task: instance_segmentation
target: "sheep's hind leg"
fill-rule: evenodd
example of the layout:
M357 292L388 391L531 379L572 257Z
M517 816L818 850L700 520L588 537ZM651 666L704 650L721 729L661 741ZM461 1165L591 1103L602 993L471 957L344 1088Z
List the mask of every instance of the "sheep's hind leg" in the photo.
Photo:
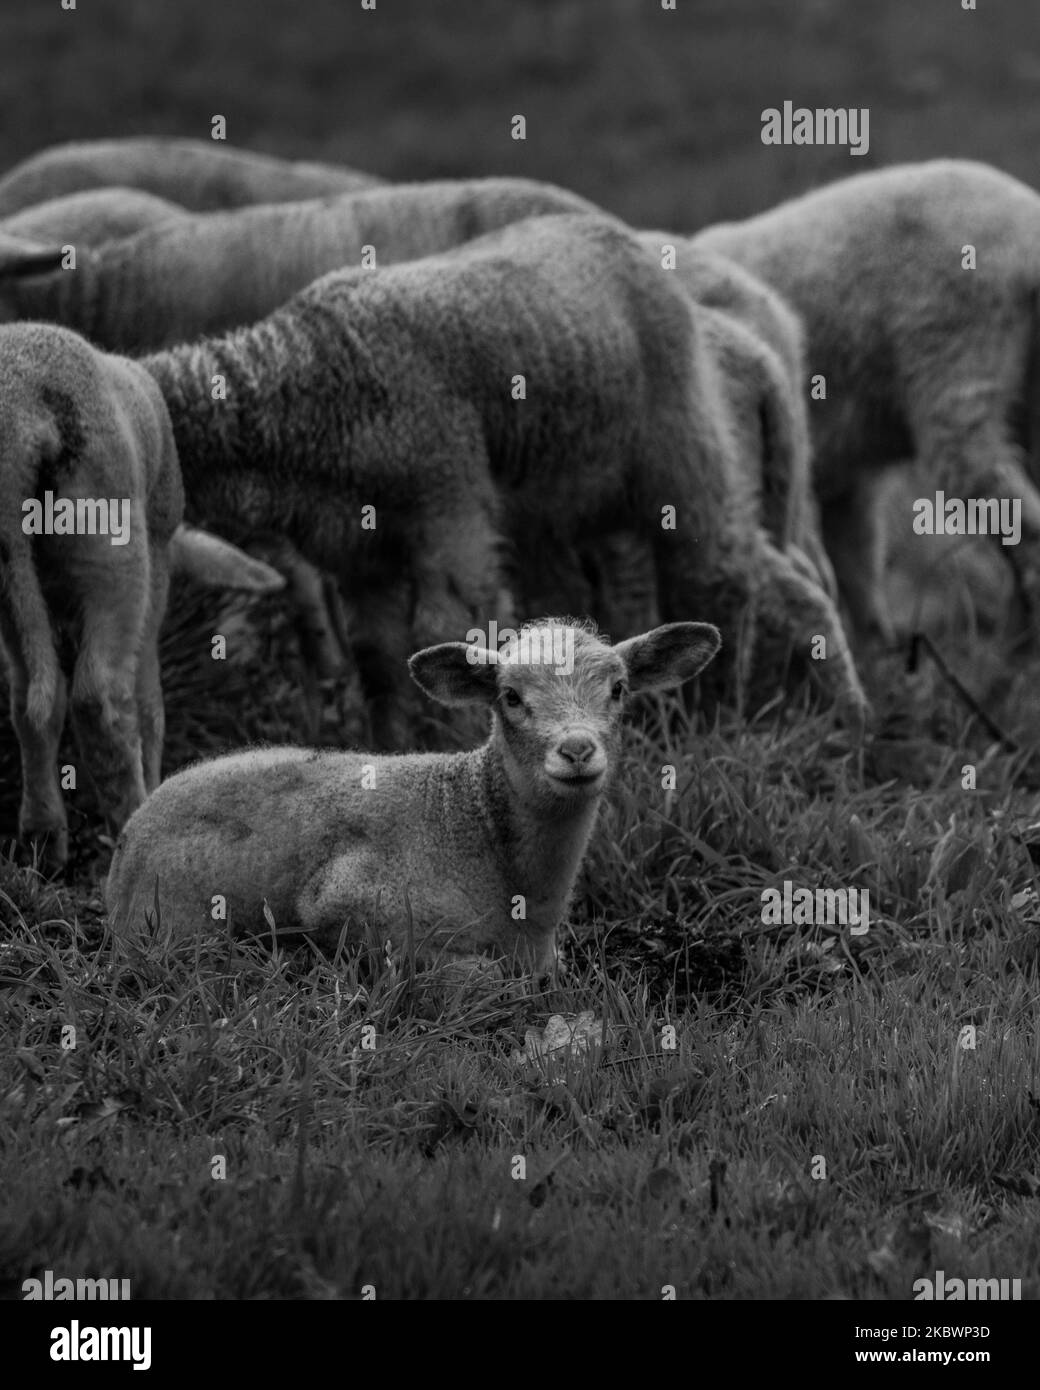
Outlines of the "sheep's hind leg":
M41 727L29 719L27 708L28 679L24 666L12 656L16 650L14 633L0 620L5 649L12 658L8 663L12 722L19 742L22 780L21 800L18 823L19 839L25 845L36 844L41 865L50 872L64 868L68 853L67 820L57 770L60 740L66 714L66 687L64 678L59 673L55 696L46 724Z
M374 747L381 750L402 751L413 742L415 727L421 715L421 695L409 676L406 662L413 649L408 583L398 579L379 590L369 589L358 595L352 606L352 647Z
M165 728L165 716L158 647L159 630L165 610L169 585L169 575L166 563L160 559L153 560L150 601L141 647L137 673L137 706L142 755L142 767L146 791L150 793L158 786L161 779L161 765Z
M118 831L146 796L138 711L138 665L150 602L147 554L124 552L119 561L106 556L105 562L92 569L80 585L85 597L79 648L73 675L71 698L72 718L80 754L94 784L100 805L113 831Z

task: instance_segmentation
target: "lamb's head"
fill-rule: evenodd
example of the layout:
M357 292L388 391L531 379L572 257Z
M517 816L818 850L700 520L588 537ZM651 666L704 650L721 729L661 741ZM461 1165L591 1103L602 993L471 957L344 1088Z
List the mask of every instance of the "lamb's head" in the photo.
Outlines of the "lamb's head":
M551 618L526 625L495 650L481 644L449 643L423 650L410 659L412 676L429 695L448 705L486 703L493 710L493 739L501 751L504 769L513 791L530 807L548 815L577 810L603 793L616 760L623 711L628 695L674 687L695 676L713 657L721 645L718 629L704 623L670 623L612 646L590 626Z

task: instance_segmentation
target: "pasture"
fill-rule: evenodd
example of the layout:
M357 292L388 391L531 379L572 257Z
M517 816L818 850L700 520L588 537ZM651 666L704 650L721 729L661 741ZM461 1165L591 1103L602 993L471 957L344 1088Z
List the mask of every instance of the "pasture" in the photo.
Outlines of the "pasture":
M0 1294L20 1299L22 1281L43 1272L130 1279L134 1299L377 1299L659 1299L670 1285L679 1299L909 1299L919 1277L1020 1279L1022 1299L1040 1298L1040 884L1039 660L1018 647L1008 614L983 622L994 579L971 542L946 550L932 569L893 574L890 590L905 627L926 623L955 683L924 652L911 672L906 646L862 667L877 723L860 750L802 688L708 721L661 700L626 734L625 759L580 878L557 979L545 988L475 979L461 991L376 941L353 955L242 944L115 955L95 874L108 853L93 823L73 820L69 881L50 884L11 857L0 865ZM647 2L454 4L449 13L388 3L344 21L334 0L255 22L243 4L148 9L110 0L74 14L33 5L0 14L8 106L20 115L0 132L0 170L54 140L134 133L206 134L211 113L228 114L230 139L275 153L342 161L396 180L498 173L555 180L641 226L686 228L755 211L818 182L879 164L944 154L984 158L1038 186L1040 12L1022 2L971 15L950 4L820 0L798 7L705 0L667 15ZM162 647L168 721L164 771L250 741L305 742L300 664L284 607L267 604L248 659L224 668L208 660L217 602L181 582L171 600ZM872 107L872 155L762 147L758 112L783 100ZM870 929L763 923L762 892L785 883L869 890ZM358 734L356 693L343 681L323 687L319 740L349 746ZM557 1055L536 1046L551 1017L592 1014L601 1041ZM0 830L9 835L17 806L17 746L0 723ZM528 114L529 141L508 141L512 112Z

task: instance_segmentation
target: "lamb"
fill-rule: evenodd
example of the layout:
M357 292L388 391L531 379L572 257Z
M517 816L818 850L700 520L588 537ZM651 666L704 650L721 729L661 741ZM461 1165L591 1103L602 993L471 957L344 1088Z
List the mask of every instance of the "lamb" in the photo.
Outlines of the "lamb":
M170 201L132 188L106 187L57 197L31 206L5 219L0 224L0 248L5 237L24 242L74 244L88 247L124 238L150 227L189 217L187 210Z
M213 141L156 137L135 138L68 143L44 149L13 168L0 181L0 218L59 195L108 186L133 187L171 200L192 211L208 211L261 203L286 202L355 190L382 182L377 178L340 165L308 162L292 162Z
M1040 495L1027 476L1009 428L1015 409L1038 399L1031 356L1037 333L1037 296L1040 291L1040 198L1033 190L987 165L957 160L940 160L863 173L808 194L748 220L706 228L692 244L730 256L779 291L806 319L810 371L826 378L826 399L812 402L815 486L822 506L823 533L848 610L861 637L893 639L881 589L883 554L876 507L884 470L915 455L935 485L962 499L993 496L1022 499L1021 544L1000 550L1014 568L1036 624L1040 623ZM1033 427L1030 450L1040 450L1040 429ZM977 269L969 269L968 247L975 247Z
M499 650L453 642L418 651L409 661L413 678L430 696L449 705L476 704L491 711L493 729L484 745L466 753L378 756L290 747L253 749L195 765L166 781L132 817L118 841L105 891L111 926L121 943L146 935L145 917L158 902L158 920L149 925L176 940L212 927L215 919L235 936L270 932L268 913L279 936L304 932L325 949L362 938L365 927L400 945L414 940L418 956L487 954L518 970L545 971L554 959L556 930L564 917L600 803L618 760L622 712L629 694L674 687L696 675L721 645L718 630L707 623L672 623L611 646L586 624L550 619L526 626Z
M137 352L256 322L325 272L362 264L363 247L373 246L382 266L450 249L487 232L536 214L597 211L581 197L548 185L523 179L478 179L378 188L336 197L210 214L152 229L79 255L75 270L62 270L62 247L9 240L0 243L0 319L33 317L62 322L111 350Z
M172 563L200 563L214 583L227 581L230 549L196 532L179 532L184 497L169 417L156 383L138 363L98 352L75 334L49 325L21 324L0 328L0 644L8 664L12 717L21 752L23 788L18 830L23 841L38 841L45 866L60 869L68 855L67 821L55 764L68 701L85 769L114 830L120 827L159 780L164 721L157 644ZM281 585L276 571L235 553L245 564L240 587L265 589ZM61 658L70 645L76 651L69 692Z

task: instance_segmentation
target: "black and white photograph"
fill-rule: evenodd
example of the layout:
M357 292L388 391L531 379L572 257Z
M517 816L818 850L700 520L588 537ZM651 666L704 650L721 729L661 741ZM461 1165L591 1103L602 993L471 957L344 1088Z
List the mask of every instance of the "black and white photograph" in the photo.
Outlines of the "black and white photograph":
M910 1362L1002 1364L1040 1282L1040 6L1014 0L22 0L0 8L0 1297L18 1305L4 1326L34 1368L116 1361L155 1374L185 1366L204 1307L171 1321L159 1304L242 1304L258 1332L274 1303L675 1302L710 1304L682 1327L726 1336L731 1371L749 1328L818 1328L816 1370Z

